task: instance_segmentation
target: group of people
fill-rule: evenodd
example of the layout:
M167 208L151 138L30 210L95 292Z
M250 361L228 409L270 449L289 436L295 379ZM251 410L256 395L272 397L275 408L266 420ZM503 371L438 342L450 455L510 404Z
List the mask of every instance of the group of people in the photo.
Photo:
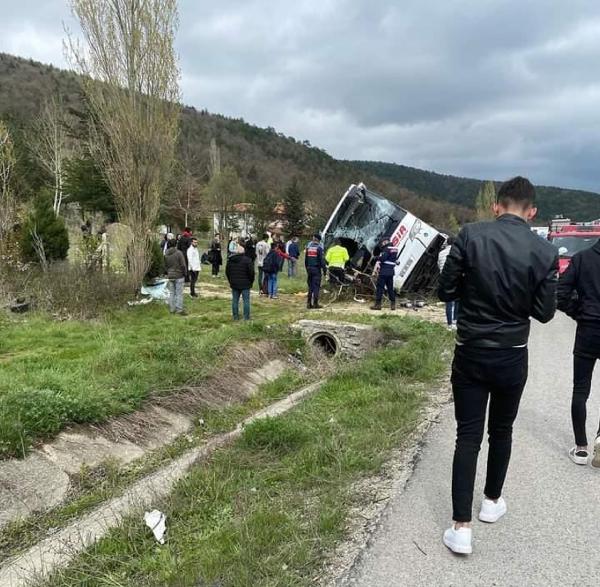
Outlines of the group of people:
M495 523L508 511L502 493L511 455L512 430L528 375L528 341L531 317L545 324L552 319L558 307L578 322L574 351L574 380L571 413L575 444L568 452L570 459L579 466L590 463L590 449L586 433L586 403L590 393L592 374L596 360L600 357L600 242L590 249L576 254L566 272L558 280L558 255L555 247L532 232L527 223L536 216L535 188L526 178L517 177L504 183L499 190L494 208L496 220L465 225L441 260L442 270L438 291L441 301L459 304L455 352L451 377L457 432L452 471L453 524L443 534L443 543L455 553L468 554L472 552L472 506L478 456L488 413L489 448L485 488L478 519L488 523ZM594 467L600 467L600 429L591 462ZM454 306L448 313L449 325L454 326Z

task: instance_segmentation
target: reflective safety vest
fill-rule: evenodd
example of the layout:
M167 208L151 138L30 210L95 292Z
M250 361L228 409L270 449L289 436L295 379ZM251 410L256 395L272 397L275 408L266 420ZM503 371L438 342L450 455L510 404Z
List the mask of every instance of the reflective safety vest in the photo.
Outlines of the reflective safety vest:
M328 249L325 257L327 262L330 267L341 268L343 269L350 258L347 249L340 245L336 245Z

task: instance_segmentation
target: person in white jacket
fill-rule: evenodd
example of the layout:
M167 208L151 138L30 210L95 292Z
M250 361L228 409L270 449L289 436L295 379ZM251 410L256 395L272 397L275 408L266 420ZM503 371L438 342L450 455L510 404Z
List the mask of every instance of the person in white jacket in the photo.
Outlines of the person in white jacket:
M187 250L188 272L190 283L190 295L195 298L198 297L195 287L201 268L201 264L200 255L198 249L198 239L193 238L190 246Z
M456 326L458 310L458 302L452 301L450 302L446 302L446 314L448 329L451 330L455 330ZM440 273L441 274L454 241L454 237L449 237L444 247L440 252L438 258L438 265Z

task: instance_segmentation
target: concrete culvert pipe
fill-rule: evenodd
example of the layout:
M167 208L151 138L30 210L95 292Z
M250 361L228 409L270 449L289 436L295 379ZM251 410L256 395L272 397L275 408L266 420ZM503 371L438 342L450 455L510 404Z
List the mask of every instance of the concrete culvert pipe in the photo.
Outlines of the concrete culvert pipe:
M333 334L326 332L318 332L311 337L310 342L316 349L318 351L328 356L333 357L337 355L339 350L339 342Z

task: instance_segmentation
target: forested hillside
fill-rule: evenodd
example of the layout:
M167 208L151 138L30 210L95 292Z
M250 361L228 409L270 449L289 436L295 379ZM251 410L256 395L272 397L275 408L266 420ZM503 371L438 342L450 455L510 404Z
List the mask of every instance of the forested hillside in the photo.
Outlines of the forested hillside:
M479 180L435 173L401 165L380 162L358 161L351 161L351 165L365 173L372 174L427 197L468 207L473 208L477 194L483 183ZM539 219L548 219L559 213L579 221L585 221L600 218L600 194L585 191L544 186L537 186L539 213Z
M444 228L454 223L451 216L462 222L473 219L473 204L480 181L451 177L392 164L338 161L317 147L283 135L272 128L259 128L239 119L228 118L191 107L184 107L182 112L179 145L179 163L201 188L208 181L209 147L212 140L219 146L221 166L234 169L241 182L241 189L237 195L238 201L279 200L295 178L299 181L316 228L320 227L349 184L361 182L393 199L425 220ZM86 110L76 75L50 66L0 53L0 118L7 122L13 134L17 159L17 190L23 201L30 200L48 179L32 155L28 145L35 130L34 124L45 101L58 96L74 122L71 131L77 141L84 143ZM557 213L572 214L576 217L600 217L600 201L595 194L550 188L541 188L541 211L546 216ZM108 213L113 213L106 204L106 193L94 178L93 161L78 160L71 166L78 194L88 208L98 207ZM164 197L163 220L182 223L179 188L175 186ZM197 203L204 216L209 216L213 206L208 198L200 197Z

